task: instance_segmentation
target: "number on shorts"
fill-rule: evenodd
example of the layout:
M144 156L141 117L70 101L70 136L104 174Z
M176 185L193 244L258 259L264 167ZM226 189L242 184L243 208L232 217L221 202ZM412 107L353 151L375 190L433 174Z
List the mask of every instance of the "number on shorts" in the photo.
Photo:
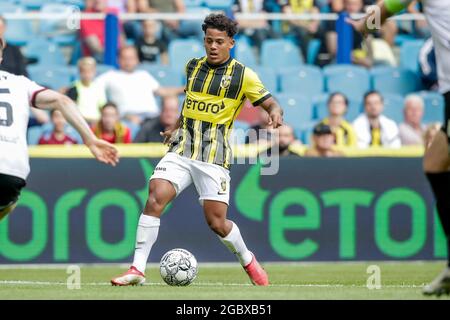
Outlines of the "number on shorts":
M4 126L8 127L12 125L13 121L13 112L11 104L7 102L4 102L0 101L0 109L4 109L5 109L5 113L4 113L0 110L0 115L6 115L6 119L4 116L0 117L0 126ZM0 94L9 94L10 90L7 88L5 89L0 89Z

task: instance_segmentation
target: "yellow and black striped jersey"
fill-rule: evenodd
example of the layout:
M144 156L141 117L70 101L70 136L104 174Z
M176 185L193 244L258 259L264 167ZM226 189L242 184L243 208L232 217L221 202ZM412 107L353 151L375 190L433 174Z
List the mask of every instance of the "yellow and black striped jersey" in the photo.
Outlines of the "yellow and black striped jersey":
M356 134L351 124L344 120L342 120L340 124L337 128L332 127L332 131L335 138L335 143L337 147L352 147L356 146L357 140ZM320 122L323 124L329 125L329 118L325 118Z
M181 112L181 123L174 139L169 148L169 152L175 152L188 158L219 165L229 169L232 155L228 140L233 124L241 109L246 98L250 100L255 106L260 104L271 96L270 92L266 89L255 72L234 59L230 58L227 62L220 65L209 65L205 57L191 59L186 66L186 84L185 91L186 95Z

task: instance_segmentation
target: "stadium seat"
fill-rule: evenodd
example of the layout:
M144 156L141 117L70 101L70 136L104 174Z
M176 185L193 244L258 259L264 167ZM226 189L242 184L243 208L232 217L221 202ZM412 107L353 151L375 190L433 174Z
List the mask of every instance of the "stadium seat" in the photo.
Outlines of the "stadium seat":
M204 0L184 0L184 3L186 7L200 7L204 4Z
M53 41L61 45L69 45L74 43L77 36L75 30L72 31L67 29L67 19L63 18L64 19L51 19L41 20L39 28L39 35L47 37L51 37ZM40 12L44 14L54 14L60 15L63 17L69 17L73 14L74 10L72 5L60 3L46 3L41 7Z
M27 67L27 70L31 79L41 85L53 89L58 90L61 88L66 87L70 85L73 78L73 72L71 68L67 67L43 65L31 65Z
M44 131L42 126L34 126L27 129L27 140L29 145L37 145L41 136L42 135Z
M210 9L213 10L222 10L226 11L230 10L234 3L234 0L204 0L204 5Z
M6 41L14 45L23 46L30 42L34 37L34 33L31 21L29 20L23 20L11 19L7 21L8 26L6 30L5 37Z
M442 122L444 115L445 102L443 95L437 92L429 91L422 91L417 93L424 99L425 108L423 122L425 123Z
M25 11L26 8L25 7L18 4L11 2L4 1L0 2L0 11L2 15L5 14L15 13L19 13Z
M28 43L24 49L24 55L28 58L33 58L37 59L39 64L44 65L52 65L50 66L58 65L63 66L67 65L64 55L61 50L57 44L44 38L39 37L32 40Z
M328 108L327 103L329 94L322 94L315 99L314 104L315 105L314 112L314 118L318 121L328 117ZM357 116L362 113L362 105L361 100L354 100L350 99L348 109L345 115L345 119L350 122L356 119Z
M137 124L130 121L124 120L122 120L122 123L130 129L130 132L132 141L134 141L135 138L140 129L140 126Z
M291 41L283 39L269 39L262 42L261 53L261 65L264 67L276 68L298 66L303 64L304 60L300 51L298 47L294 45Z
M169 86L171 87L176 86L183 86L183 73L172 68L168 66L157 65L153 64L143 63L138 66L139 69L144 70L148 72L159 81L162 86Z
M384 108L383 115L384 115L392 120L393 120L398 124L402 123L404 119L403 112L404 100L403 96L402 96L398 94L385 94L384 96L383 94L384 102Z
M398 68L393 70L387 70L384 72L380 72L373 76L373 88L383 94L389 93L405 95L412 92L420 90L421 86L419 77L413 72L409 70L403 70Z
M335 74L341 73L345 71L353 71L358 72L362 70L367 71L364 67L356 65L350 64L328 64L330 65L325 65L322 70L323 73L325 77Z
M296 138L297 138L302 141L303 144L310 145L312 144L312 134L314 126L318 123L314 122L311 121L307 123L303 125L302 125L300 129L295 129L294 131Z
M287 68L283 69L279 72L280 84L281 92L287 92L298 93L310 96L311 97L322 94L324 90L324 81L322 73L320 68L315 66L303 65L305 66Z
M276 95L276 99L279 103L283 109L284 113L284 121L295 129L302 129L302 126L312 121L313 111L313 105L310 98L306 96L297 94L289 94L281 93Z
M258 64L255 55L251 46L248 42L248 38L244 37L240 37L236 42L235 51L235 57L238 61L251 68L255 68Z
M52 0L20 0L20 3L24 6L25 6L27 10L38 10L46 3L55 2Z
M192 39L177 39L170 42L168 49L170 64L173 68L183 71L188 61L193 58L198 58L203 56L202 45L200 41Z
M254 70L256 72L260 79L268 90L273 94L274 94L278 92L278 84L277 75L273 68L256 67Z
M409 40L405 41L401 44L400 51L400 66L402 69L409 70L417 74L419 70L419 56L420 50L423 45L425 41L423 40Z
M55 0L57 1L53 1L53 2L66 4L78 7L82 10L85 8L85 0Z
M361 67L355 66L344 66L340 67L337 66L333 68L328 69L324 68L325 80L326 84L327 92L340 92L346 95L350 99L356 100L360 100L365 93L370 90L371 86L370 77L369 72L365 69Z

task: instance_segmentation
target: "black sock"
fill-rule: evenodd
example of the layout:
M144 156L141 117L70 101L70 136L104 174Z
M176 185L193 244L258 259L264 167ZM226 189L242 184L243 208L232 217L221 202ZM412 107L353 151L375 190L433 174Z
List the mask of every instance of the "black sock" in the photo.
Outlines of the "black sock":
M430 183L435 197L437 209L441 224L447 239L447 246L448 256L447 254L448 265L450 268L450 172L444 172L440 173L425 173Z

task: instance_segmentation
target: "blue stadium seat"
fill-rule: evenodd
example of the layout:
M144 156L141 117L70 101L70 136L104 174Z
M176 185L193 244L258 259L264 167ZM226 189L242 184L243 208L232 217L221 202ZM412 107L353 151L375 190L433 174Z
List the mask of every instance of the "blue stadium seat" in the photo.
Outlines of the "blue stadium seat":
M140 129L140 126L137 124L130 121L124 120L122 120L122 123L130 129L131 137L131 138L133 142L135 138Z
M283 109L284 113L284 121L295 129L302 129L302 126L312 121L313 113L313 105L311 99L306 96L297 94L291 94L281 93L276 95L276 99L279 103Z
M6 1L2 1L1 3L0 1L0 10L1 14L17 13L24 12L26 8L23 6L22 5L11 2Z
M402 96L398 94L385 94L383 95L384 101L384 108L383 115L393 120L398 124L402 123L404 118L403 115L404 100L403 96Z
M273 68L256 67L254 70L256 72L260 79L268 90L273 94L274 94L279 91L278 90L278 84L277 75Z
M261 53L261 65L265 67L276 68L298 66L304 63L304 60L300 51L298 47L294 45L291 41L283 39L269 39L262 42Z
M445 102L443 95L437 92L429 91L422 91L417 93L424 99L425 108L423 122L426 123L438 122L442 122L444 118Z
M318 123L311 121L302 125L300 129L296 129L294 130L296 138L300 139L301 140L303 144L310 145L312 144L312 134L314 126Z
M173 68L177 68L180 70L184 70L187 63L190 59L194 58L198 58L204 55L202 49L203 45L200 41L192 39L177 39L170 42L168 49L169 58L170 64Z
M186 7L200 7L204 4L204 0L184 0L184 3Z
M44 132L43 127L39 126L34 126L27 129L27 140L29 145L37 145L41 136L43 133Z
M328 64L330 65L325 65L322 70L323 73L325 77L335 74L341 73L345 71L353 71L358 72L362 70L366 71L368 70L363 67L358 65L348 64Z
M53 2L67 4L78 7L82 10L85 8L85 0L57 0Z
M318 120L318 121L328 117L328 108L327 103L329 94L324 94L315 98L314 102L315 106L315 112L314 110L315 115L314 119ZM362 105L361 100L351 100L350 98L348 109L345 115L345 119L350 122L357 118L358 115L362 113Z
M254 68L258 66L257 60L251 46L248 42L248 38L244 37L240 37L236 42L235 51L235 57L238 61L251 68Z
M113 70L117 70L116 69L114 66L105 64L97 64L96 67L96 74L97 76L109 71Z
M383 94L389 93L405 95L412 92L417 91L421 89L421 85L419 77L413 72L409 70L396 69L392 70L386 70L386 72L381 72L373 76L373 86L375 90L379 91Z
M232 5L234 4L234 0L204 0L204 5L210 9L213 10L225 10L223 11L231 10Z
M20 46L24 46L34 38L34 33L31 21L29 20L23 20L11 19L6 21L8 25L5 34L6 41L14 45Z
M54 1L52 0L20 0L20 3L24 6L25 6L27 10L39 10L45 3L49 3Z
M63 66L67 65L66 58L57 44L44 38L35 38L28 43L24 49L24 55L28 58L36 58L39 64L44 65L49 65L53 66L56 65Z
M305 66L287 68L283 69L279 72L281 92L287 92L298 93L310 96L311 97L322 94L324 90L324 81L321 69L315 66L303 65Z
M369 72L364 68L356 66L343 66L342 67L326 68L323 71L325 75L326 89L329 92L340 92L346 95L349 99L356 100L360 100L365 93L370 90L371 86L370 77Z
M64 87L68 87L70 85L73 78L73 70L69 67L54 66L44 65L31 65L26 68L31 79L41 85L57 90Z
M409 40L403 42L400 49L400 68L408 70L415 72L413 73L418 73L419 69L419 52L425 41L423 40Z
M184 77L182 72L176 70L168 66L157 65L153 64L143 63L138 66L139 69L144 70L148 72L159 81L162 86L182 86Z
M75 30L71 31L67 29L67 19L54 19L42 20L40 21L39 32L42 36L51 37L53 41L61 45L69 45L74 43L76 39L77 35ZM74 10L72 5L60 3L46 3L41 7L40 12L44 14L56 14L61 15L64 17L69 17L73 14Z

